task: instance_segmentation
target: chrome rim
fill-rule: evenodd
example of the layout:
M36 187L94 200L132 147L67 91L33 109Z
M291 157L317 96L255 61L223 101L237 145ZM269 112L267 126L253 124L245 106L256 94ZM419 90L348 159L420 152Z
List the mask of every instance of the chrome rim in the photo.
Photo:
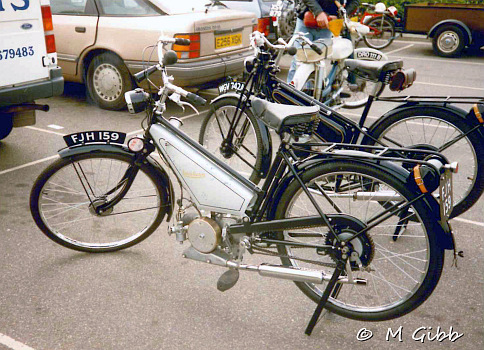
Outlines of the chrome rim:
M421 286L428 272L430 261L430 248L426 228L411 208L406 218L413 217L395 241L393 237L400 220L399 216L393 216L370 230L368 234L374 247L374 255L366 271L353 271L353 277L367 279L367 286L343 285L336 298L330 298L329 302L340 308L362 313L385 311L400 305L412 297ZM334 209L329 203L316 189L315 182L320 185L345 214L353 216L364 222L368 222L371 218L385 210L390 200L374 200L379 193L395 198L402 199L399 193L393 188L372 177L356 172L332 172L314 179L309 185L313 194L325 213L335 213ZM286 217L298 217L318 214L303 191L299 190L290 202ZM334 263L330 257L319 254L313 249L292 248L286 247L287 253L294 256L326 263ZM286 231L284 235L286 240L294 240L306 243L323 244L327 242L325 237L317 238L293 238L294 234ZM301 234L325 235L328 230L323 227L296 231ZM292 265L297 267L321 270L321 266L290 259ZM324 291L325 285L306 283L308 287L320 297ZM367 192L370 187L376 196L355 201L358 192ZM324 273L331 275L335 269L323 266Z
M103 101L110 102L117 100L121 96L123 89L123 82L121 74L119 70L114 65L107 63L103 63L97 66L93 74L93 83L94 89L96 93Z
M437 42L439 50L445 53L451 53L455 51L458 47L460 42L459 36L455 32L451 31L446 31L442 33L441 33L439 37Z

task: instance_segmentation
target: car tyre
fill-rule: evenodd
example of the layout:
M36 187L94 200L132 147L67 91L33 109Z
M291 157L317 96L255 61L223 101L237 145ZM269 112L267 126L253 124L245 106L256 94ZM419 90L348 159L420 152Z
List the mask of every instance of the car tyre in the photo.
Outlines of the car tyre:
M467 43L466 37L463 30L459 26L453 25L445 25L437 29L433 38L432 44L434 52L438 55L444 57L455 57L459 56L462 52Z
M126 104L124 97L124 93L134 88L134 84L130 74L122 59L113 53L105 52L95 57L90 63L87 74L87 84L88 92L93 101L101 108L109 110L119 110L125 108Z
M13 115L10 113L0 113L0 140L4 139L5 138L9 135L13 128Z

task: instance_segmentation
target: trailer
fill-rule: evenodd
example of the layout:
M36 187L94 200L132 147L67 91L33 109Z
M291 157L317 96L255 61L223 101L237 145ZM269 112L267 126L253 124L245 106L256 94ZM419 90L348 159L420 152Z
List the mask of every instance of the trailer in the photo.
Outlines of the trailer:
M432 3L418 3L405 5L404 24L404 32L408 33L423 34L427 34L427 37L432 39L433 50L437 55L445 57L455 57L460 55L465 47L473 46L480 47L484 45L484 4L454 4Z

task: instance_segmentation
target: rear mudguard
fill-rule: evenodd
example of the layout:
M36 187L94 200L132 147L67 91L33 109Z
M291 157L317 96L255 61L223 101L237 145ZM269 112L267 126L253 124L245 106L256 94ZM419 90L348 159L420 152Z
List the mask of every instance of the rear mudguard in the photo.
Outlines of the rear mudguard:
M409 183L409 172L402 167L390 161L378 161L370 158L368 159L355 158L355 152L338 151L338 155L347 160L350 159L352 163L357 163L371 166L399 179L410 188L415 189L415 195L419 194L417 187L414 183ZM424 203L435 218L437 220L432 220L432 229L437 234L438 242L443 249L453 250L455 247L453 234L447 220L440 221L440 206L436 199L429 193L423 197ZM268 217L270 219L274 218L277 205L279 202L283 193L292 181L297 181L292 173L287 173L280 182L269 208ZM297 168L299 174L323 163L336 162L340 159L330 158L327 156L322 155L317 158L313 158L300 164Z
M125 146L112 144L91 144L89 145L85 145L62 149L58 153L61 158L69 158L78 155L88 153L106 152L116 154L121 154L130 157L135 158L136 154L132 152ZM155 170L156 175L161 184L167 188L169 197L168 200L169 206L167 210L167 221L170 221L174 207L174 199L175 199L173 186L166 171L161 166L153 157L149 156L146 159L151 167Z
M262 150L262 157L261 172L258 176L262 178L266 178L270 168L272 157L272 142L270 133L268 127L252 113L257 121L259 128L261 132ZM234 92L230 92L219 96L211 101L210 108L213 113L213 104L218 101L226 99L231 99L240 100L240 94ZM244 95L244 103L246 98Z
M468 112L462 109L449 104L441 103L410 102L402 105L400 105L389 111L375 121L370 127L368 132L371 136L373 130L377 128L379 124L384 122L388 118L392 117L393 115L402 111L411 109L418 110L419 108L426 109L433 109L438 112L439 111L443 111L454 115L462 119L470 126L473 127L479 125L479 121ZM476 130L484 140L484 127L481 127ZM362 142L362 144L368 144L371 140L367 137L365 137Z

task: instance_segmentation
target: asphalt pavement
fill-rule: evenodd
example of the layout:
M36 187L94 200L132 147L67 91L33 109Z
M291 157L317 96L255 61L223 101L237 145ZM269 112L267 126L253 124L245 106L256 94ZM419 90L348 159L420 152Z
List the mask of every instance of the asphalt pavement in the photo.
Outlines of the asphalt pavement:
M0 145L0 349L28 350L151 349L340 349L352 347L359 349L484 349L484 197L470 210L452 222L458 247L465 255L455 268L451 252L447 252L443 274L435 291L423 305L409 314L394 320L376 323L349 320L327 313L309 338L303 332L316 306L292 282L261 277L256 274L242 272L238 285L224 293L217 291L216 282L224 269L184 259L180 256L188 244L180 245L167 232L168 223L164 223L145 242L126 250L108 254L87 254L73 251L57 245L42 234L31 218L29 207L29 193L34 180L46 166L55 159L57 150L64 147L63 135L83 130L110 129L122 131L134 135L140 132L141 114L132 116L126 111L113 112L102 110L86 102L83 85L67 84L65 95L41 101L52 106L49 113L37 113L38 121L35 126L16 129ZM384 50L391 59L403 58L405 67L414 67L418 72L416 84L402 94L449 96L484 96L484 52L470 53L458 59L445 59L435 56L428 41L418 40L399 40ZM187 110L184 114L178 107L170 105L167 114L184 118L184 131L197 139L201 121L207 111L204 107L199 115ZM370 123L395 105L379 102L370 112ZM349 117L357 120L362 109L342 112ZM215 90L200 92L205 98L215 98ZM263 261L262 257L247 257L252 264Z

